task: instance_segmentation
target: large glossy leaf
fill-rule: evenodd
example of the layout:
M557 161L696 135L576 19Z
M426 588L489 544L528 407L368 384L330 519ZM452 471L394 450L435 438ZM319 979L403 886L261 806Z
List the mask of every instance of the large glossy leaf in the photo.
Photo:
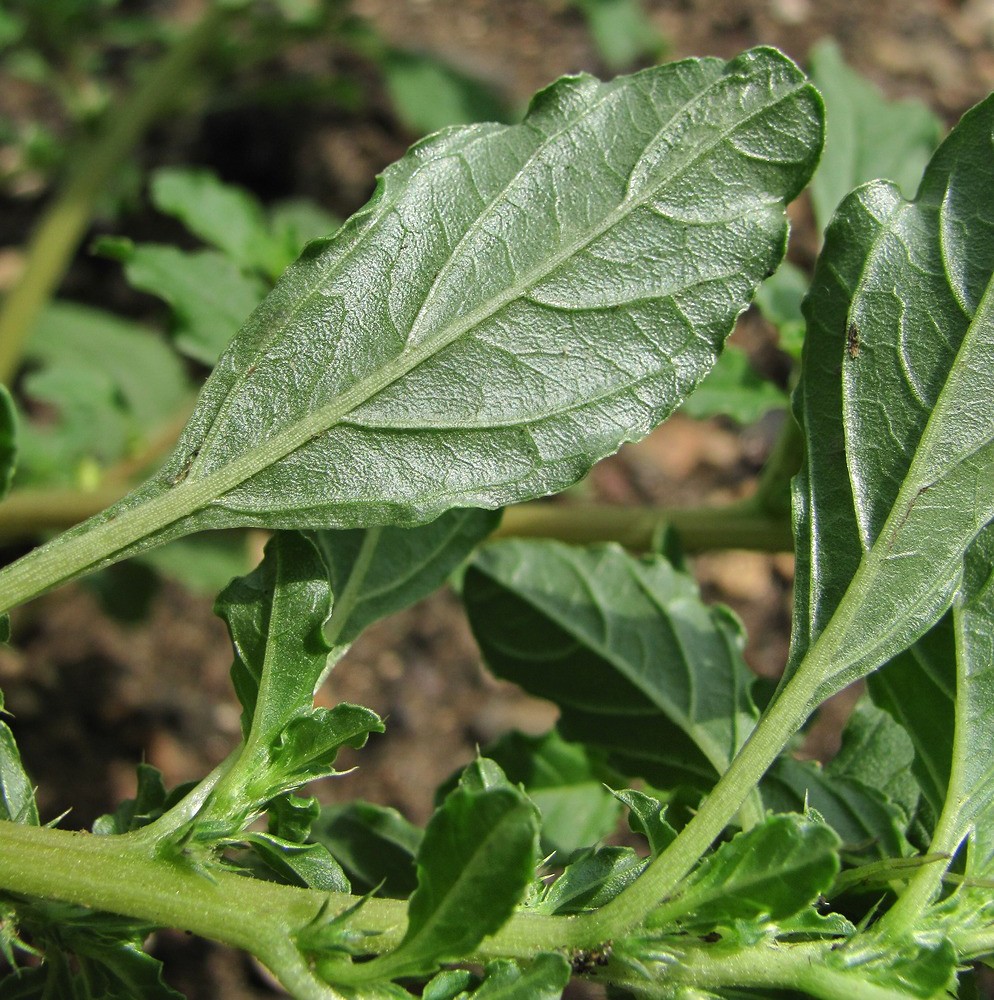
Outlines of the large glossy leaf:
M817 223L824 230L841 199L855 187L867 181L883 178L893 180L908 198L913 195L929 157L939 142L942 132L941 121L924 105L915 101L888 101L870 82L846 65L836 44L828 39L814 47L810 56L811 77L824 97L826 106L826 135L822 161L810 187Z
M748 693L753 678L742 657L742 629L727 610L702 604L693 579L677 571L661 556L638 560L612 544L579 549L552 542L513 540L487 545L471 564L464 581L464 599L475 636L492 671L537 695L555 701L561 708L560 727L565 737L608 749L615 764L625 773L644 776L662 786L685 781L707 790L724 770L751 730L757 715Z
M829 231L805 308L809 325L802 382L794 404L807 441L807 461L794 487L798 559L792 663L794 667L822 634L807 668L820 698L899 653L935 623L950 603L960 577L963 551L994 514L994 408L994 296L987 294L994 262L994 233L986 207L994 174L986 152L991 144L994 98L969 111L932 159L915 201L907 202L892 184L876 182L857 190L842 204Z
M82 531L98 530L119 553L198 528L252 524L274 527L349 527L430 520L452 506L493 507L563 488L624 441L639 438L666 416L706 373L758 282L780 262L786 235L784 207L810 176L821 141L821 100L792 63L774 50L760 48L727 63L712 59L683 61L603 84L589 77L567 78L539 94L521 126L480 125L444 131L420 143L384 173L372 201L330 240L312 242L223 355L175 452L157 477L98 520ZM81 542L75 554L60 550L59 566L66 575L91 566L93 545Z

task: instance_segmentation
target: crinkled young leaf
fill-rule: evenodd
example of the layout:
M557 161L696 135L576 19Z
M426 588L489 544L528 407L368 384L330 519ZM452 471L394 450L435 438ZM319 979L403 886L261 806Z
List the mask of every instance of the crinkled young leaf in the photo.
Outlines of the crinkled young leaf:
M936 622L950 603L960 577L963 551L994 514L994 412L989 404L994 385L994 295L987 294L994 265L994 233L985 209L994 175L987 153L994 129L994 97L968 112L932 158L915 201L907 203L892 183L866 184L843 202L830 228L805 308L809 323L802 380L794 404L807 441L806 464L795 483L795 511L798 552L792 668L823 635L809 669L821 698L901 652Z
M655 928L673 924L685 930L696 930L760 918L776 920L789 917L810 904L831 885L839 869L838 836L823 823L797 814L770 815L763 823L722 844L688 876L676 896L653 911L648 921Z
M828 39L815 46L810 53L810 72L826 103L825 145L820 165L811 183L812 202L819 227L824 230L841 199L859 184L880 178L892 180L908 198L913 195L926 164L942 135L942 123L925 105L915 101L892 101L883 97L874 85L846 65L836 44Z
M459 784L429 820L418 854L418 886L409 901L407 932L395 951L362 964L345 967L333 974L336 981L353 982L429 973L440 961L459 959L504 924L532 882L537 855L538 823L534 805L508 782L498 787L478 788L478 779Z
M616 896L639 876L648 863L628 847L606 846L595 850L568 865L533 907L538 912L563 914L576 913L598 908Z
M742 424L754 423L772 409L786 409L788 401L785 392L767 379L757 374L744 351L729 345L705 378L683 405L682 412L696 419L703 419L716 416L727 416Z
M251 524L272 527L348 527L428 521L454 506L494 507L564 488L624 441L641 437L673 410L706 373L759 281L780 262L786 234L784 208L809 178L821 141L821 99L793 64L776 51L757 48L731 61L689 59L603 84L587 76L565 79L540 93L520 126L481 125L449 130L424 140L384 173L373 200L330 240L315 241L287 272L220 359L179 444L159 475L83 529L112 536L100 555L110 559L197 529ZM65 576L86 570L95 556L89 542L70 553L64 535L58 565Z
M604 785L608 770L589 748L565 742L555 730L536 738L513 730L485 749L486 758L495 761L510 781L523 787L541 814L541 842L543 855L559 854L556 865L575 851L599 841L614 831L619 811L618 804Z
M653 797L637 790L625 789L614 793L617 799L629 809L628 823L631 830L645 837L649 844L651 857L658 856L676 838L676 830L665 820L666 805Z
M323 807L311 830L311 838L324 845L342 865L357 893L367 893L376 890L378 895L403 899L408 898L417 886L416 858L423 834L422 830L409 822L397 810L361 801Z
M612 544L579 549L548 541L511 540L486 546L472 561L464 579L463 595L471 625L491 670L534 694L553 700L561 709L560 728L565 737L608 749L612 760L624 773L641 775L663 786L682 781L707 789L726 768L758 717L748 692L753 678L743 659L741 627L725 609L703 605L692 577L678 572L660 556L638 560Z
M325 638L335 650L343 650L372 622L414 603L438 588L467 557L474 547L495 528L499 520L500 513L475 509L454 509L429 524L408 529L388 526L336 531L316 531L308 535L322 555L326 565L334 600L331 617L325 627Z

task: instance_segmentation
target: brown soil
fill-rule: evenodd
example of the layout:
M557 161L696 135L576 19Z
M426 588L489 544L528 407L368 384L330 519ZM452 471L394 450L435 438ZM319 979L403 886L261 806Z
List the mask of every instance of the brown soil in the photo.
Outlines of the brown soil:
M238 734L238 710L226 678L231 656L224 629L205 600L167 583L154 599L147 619L134 626L104 617L90 590L72 585L22 610L15 619L17 650L0 653L0 681L45 820L73 807L64 825L83 827L134 790L134 765L144 758L163 770L168 784L202 776L230 750ZM512 726L541 733L554 721L554 710L487 676L454 598L444 592L368 630L336 670L328 696L368 705L388 718L388 731L355 756L356 771L326 784L322 793L333 801L359 796L396 807L418 822L427 818L435 785L490 740ZM994 7L984 0L880 0L872 4L830 0L649 0L647 5L673 56L713 54L727 57L753 44L776 44L801 62L812 43L832 35L849 61L892 95L918 95L950 123L994 86ZM514 105L565 71L603 72L579 15L561 0L355 0L354 9L396 44L437 55L490 82ZM748 493L777 431L775 418L743 431L719 422L695 423L677 416L644 441L602 464L584 487L593 498L620 503L720 502ZM279 183L321 195L338 211L355 209L368 194L373 174L402 151L408 139L386 114L365 121L309 115L307 140L296 139ZM706 597L731 604L749 629L748 658L758 671L771 677L783 666L788 643L791 557L717 552L694 561ZM195 1000L272 997L273 988L249 960L182 935L162 934L156 947L169 960L171 981ZM156 156L180 163L191 149L211 163L210 138L185 127L157 138ZM831 753L838 714L824 729L818 753ZM314 59L313 45L285 58ZM177 145L159 149L171 136Z

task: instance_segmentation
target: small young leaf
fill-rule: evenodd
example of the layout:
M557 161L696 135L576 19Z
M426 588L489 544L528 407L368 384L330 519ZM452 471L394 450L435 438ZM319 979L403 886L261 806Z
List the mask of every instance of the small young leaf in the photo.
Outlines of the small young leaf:
M565 859L576 851L600 840L614 831L619 811L617 802L604 786L608 770L587 747L566 742L554 730L537 738L513 730L485 749L485 759L494 761L512 783L521 785L540 812L542 821L541 834L542 853L547 856L557 852ZM562 864L557 858L553 863Z
M568 865L533 908L539 912L564 914L575 913L598 908L616 896L645 869L647 862L636 854L631 848L610 846L597 849Z
M756 373L744 352L730 345L726 348L710 372L683 405L682 412L696 419L704 419L716 416L727 416L742 424L754 423L771 410L787 408L788 399L784 391Z
M333 892L348 893L352 890L350 882L342 868L325 847L319 844L301 844L263 833L248 833L244 840L260 859L286 884Z
M227 624L236 655L231 674L234 686L243 707L242 728L246 738L251 730L256 742L272 740L293 718L311 710L316 686L326 671L330 650L322 631L331 611L332 599L325 566L315 546L304 536L289 532L275 535L267 546L264 560L251 574L234 580L217 599L216 612Z
M807 441L805 466L794 484L798 555L791 671L821 635L825 636L810 664L819 685L817 700L877 667L906 648L935 623L950 604L962 570L962 553L994 514L994 492L977 487L994 477L994 410L989 406L994 368L991 331L994 296L987 294L994 262L994 243L984 208L994 174L980 150L988 148L994 128L994 97L968 112L931 159L915 201L907 203L893 184L878 182L861 187L844 201L830 226L805 308L809 321L802 378L794 404Z
M649 844L651 857L658 856L676 838L676 831L665 819L666 805L658 800L637 790L625 789L614 793L617 799L629 809L628 823L631 830L645 837Z
M547 953L538 955L530 962L524 965L507 960L500 960L487 964L484 981L474 992L461 995L457 1000L470 997L474 1000L559 1000L570 978L570 965L562 954Z
M126 800L119 805L113 813L101 816L93 823L93 832L100 835L123 834L143 827L161 815L170 797L166 790L161 772L155 767L143 762L137 766L137 790L135 798Z
M720 846L691 873L676 896L656 909L648 920L655 928L670 925L693 931L759 919L780 920L791 916L810 904L831 885L839 870L838 837L823 823L798 815L770 815L763 824L740 834Z
M117 519L115 559L193 530L224 526L349 527L429 521L454 506L495 507L563 488L581 477L594 461L651 430L703 378L756 285L782 258L786 233L785 207L809 178L821 141L821 100L794 64L772 49L755 49L730 62L689 59L603 84L585 76L565 79L539 94L521 126L482 125L444 131L424 141L385 172L373 200L330 240L316 241L286 273L219 360L176 450L158 475L76 534ZM75 552L60 551L63 575L81 572L109 552Z
M805 330L805 322L801 307L803 299L809 288L809 278L802 270L785 260L773 275L761 284L756 292L755 303L763 317L777 329L781 348L796 360L800 360Z
M450 794L428 823L418 854L418 886L410 900L406 933L395 951L360 965L353 965L340 973L343 982L428 973L441 961L458 959L504 924L533 880L537 853L538 825L534 807L525 796L509 785L481 790L471 789L462 784Z
M891 101L883 98L875 86L845 64L838 47L833 41L827 40L815 46L810 53L810 72L826 103L826 125L825 144L821 162L811 184L812 201L819 228L824 230L838 204L846 194L862 183L882 178L894 181L906 198L913 195L926 164L942 135L942 123L926 106L916 101Z
M499 512L455 508L429 524L414 528L382 527L355 530L317 531L308 535L323 556L335 598L331 617L325 628L326 640L336 649L344 649L372 622L412 604L437 589L466 558L476 545L494 529L499 521Z
M33 786L25 773L13 733L6 723L0 722L0 819L12 822L38 826L39 819ZM2 698L0 698L0 710L2 710Z
M511 540L486 546L475 558L464 578L463 595L471 625L491 670L534 694L555 701L561 708L560 728L565 737L608 749L616 766L626 774L641 775L663 787L684 781L707 789L725 769L750 732L757 715L748 693L753 678L742 657L741 627L725 609L704 606L693 579L676 571L661 557L636 559L614 545L576 549L555 542Z
M357 893L366 893L376 890L382 896L407 899L417 886L416 859L423 833L394 809L358 801L341 805L324 807L311 830L312 839L324 845L342 865Z

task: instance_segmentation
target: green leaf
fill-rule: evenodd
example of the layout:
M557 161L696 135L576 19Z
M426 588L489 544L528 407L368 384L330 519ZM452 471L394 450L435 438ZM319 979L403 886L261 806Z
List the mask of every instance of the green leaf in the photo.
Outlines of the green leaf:
M938 1000L956 994L956 954L949 941L925 936L909 936L898 945L892 939L877 940L871 935L864 934L825 954L824 967L851 977L852 996L859 997L861 984L866 983L891 991L892 996L921 1000Z
M24 380L26 394L49 404L58 412L58 420L46 428L23 422L19 482L38 481L46 485L75 480L81 465L88 462L108 463L119 460L148 441L167 423L188 400L188 382L179 360L162 340L145 328L93 309L70 303L53 303L46 308L26 347L26 360L36 369Z
M223 526L348 527L428 521L454 506L494 507L564 488L624 441L639 438L671 412L705 374L758 282L782 258L786 228L783 208L810 176L821 138L821 100L792 63L774 50L757 49L731 61L684 61L604 84L585 76L566 79L537 95L526 121L517 126L482 125L446 131L424 141L384 173L372 202L329 240L311 243L220 358L177 449L157 477L76 533L110 532L117 557L194 530ZM92 565L96 546L80 543L80 550L59 552L63 576Z
M612 544L579 549L553 542L511 540L489 545L478 554L465 575L463 593L470 622L488 665L495 673L561 706L560 729L565 737L608 749L613 763L625 774L640 775L662 787L683 781L707 789L726 768L758 717L748 693L753 678L742 658L742 629L727 610L703 605L692 577L678 572L660 556L638 560Z
M18 455L18 424L15 404L6 386L0 385L0 498L6 495L9 490L14 473Z
M416 858L423 834L421 830L405 819L397 810L361 801L324 807L311 830L311 838L324 845L342 865L357 893L367 893L376 890L379 895L403 899L408 898L417 886Z
M153 568L157 573L178 581L191 591L202 596L215 596L236 577L246 574L251 568L248 540L244 532L208 532L175 541L140 556L140 561Z
M510 781L523 787L541 814L541 841L543 856L557 853L563 858L604 838L614 831L619 811L616 801L604 786L607 769L587 747L566 742L554 730L541 736L531 736L515 731L509 732L485 749L485 758L495 761Z
M640 0L573 0L573 4L582 11L601 58L606 66L613 70L629 68L641 59L658 59L666 49L665 41L647 17Z
M462 125L485 121L508 121L508 112L492 90L480 80L469 76L435 58L411 52L390 49L380 60L380 66L392 105L402 124L413 133L423 135L453 125Z
M830 887L839 870L838 837L826 824L798 815L770 815L763 823L721 845L688 876L677 895L654 910L648 921L655 928L674 924L687 932L758 919L783 920L802 910Z
M33 786L24 770L14 736L10 728L4 723L0 722L0 819L17 823L32 825L38 825L39 819ZM2 696L0 696L0 711L3 710Z
M311 710L315 689L327 669L330 648L322 632L329 615L332 599L325 566L315 546L302 535L288 532L275 535L267 545L263 562L250 574L232 581L217 599L215 611L227 624L235 654L231 678L243 708L242 727L244 736L262 742L272 740L292 719Z
M755 303L763 317L777 329L781 348L796 360L800 359L804 340L805 322L801 306L809 287L809 279L805 272L788 261L784 261L773 275L763 282L756 291Z
M644 871L647 862L628 847L607 846L596 849L568 865L532 908L538 912L557 914L578 913L599 908L615 897Z
M244 272L236 263L222 254L212 250L186 251L171 246L154 244L133 244L129 241L115 240L112 245L106 240L97 244L97 250L123 262L126 279L133 287L157 296L169 305L174 315L173 337L178 349L188 356L208 366L212 366L265 294L266 285L255 276Z
M981 152L991 143L994 98L969 111L932 158L915 201L907 203L893 184L877 182L859 189L842 203L828 231L805 310L809 320L801 382L794 404L807 441L806 464L794 485L798 555L791 669L820 639L808 665L809 681L818 684L817 701L905 649L935 623L949 605L959 581L963 551L994 514L994 493L981 485L994 478L994 411L988 406L994 375L994 338L990 335L994 296L985 296L994 262L994 239L983 208L994 174Z
M143 827L157 818L162 814L170 797L166 790L161 772L151 765L141 762L137 767L137 789L135 798L126 800L119 804L114 813L101 816L93 823L93 832L100 835L121 834Z
M472 950L484 937L497 931L507 920L533 880L537 849L538 826L535 808L524 795L509 785L478 790L460 783L430 819L418 852L418 886L410 899L406 933L395 951L335 974L345 982L391 978L428 973L441 961L458 959Z
M284 249L285 261L280 269L280 273L300 254L306 244L312 240L332 235L342 224L341 220L313 202L305 199L291 199L277 203L268 212L269 225L274 237Z
M653 797L634 789L625 789L614 793L617 799L629 809L628 823L632 831L645 837L649 844L651 857L656 857L672 843L676 836L676 831L665 819L666 805Z
M682 406L682 412L696 419L704 419L716 416L727 416L742 424L754 423L771 410L787 408L788 399L783 390L755 372L746 354L738 348L728 346L703 381Z
M326 641L336 650L343 650L372 622L412 604L436 590L465 559L480 541L493 531L499 521L499 512L455 508L429 524L408 529L388 526L364 529L314 532L308 535L323 556L335 598L331 617L325 628Z
M246 190L222 182L209 170L181 168L162 168L154 174L151 184L151 200L160 211L178 218L191 232L222 251L242 270L260 272L272 278L277 278L286 262L283 247L273 236L261 205Z
M861 183L878 179L892 180L907 198L913 195L926 164L942 136L942 123L926 106L917 101L892 101L883 97L874 85L846 65L835 42L826 39L814 47L810 55L810 75L825 100L826 112L825 142L821 162L811 184L812 201L819 229L825 228L842 198Z
M332 892L347 893L351 891L350 882L342 868L325 847L319 844L300 844L265 833L248 833L244 840L260 859L286 884Z
M458 1000L470 997L474 1000L559 1000L570 978L570 966L565 957L557 952L537 955L533 961L523 965L509 960L499 960L488 964L485 968L485 979L474 992L460 995Z

